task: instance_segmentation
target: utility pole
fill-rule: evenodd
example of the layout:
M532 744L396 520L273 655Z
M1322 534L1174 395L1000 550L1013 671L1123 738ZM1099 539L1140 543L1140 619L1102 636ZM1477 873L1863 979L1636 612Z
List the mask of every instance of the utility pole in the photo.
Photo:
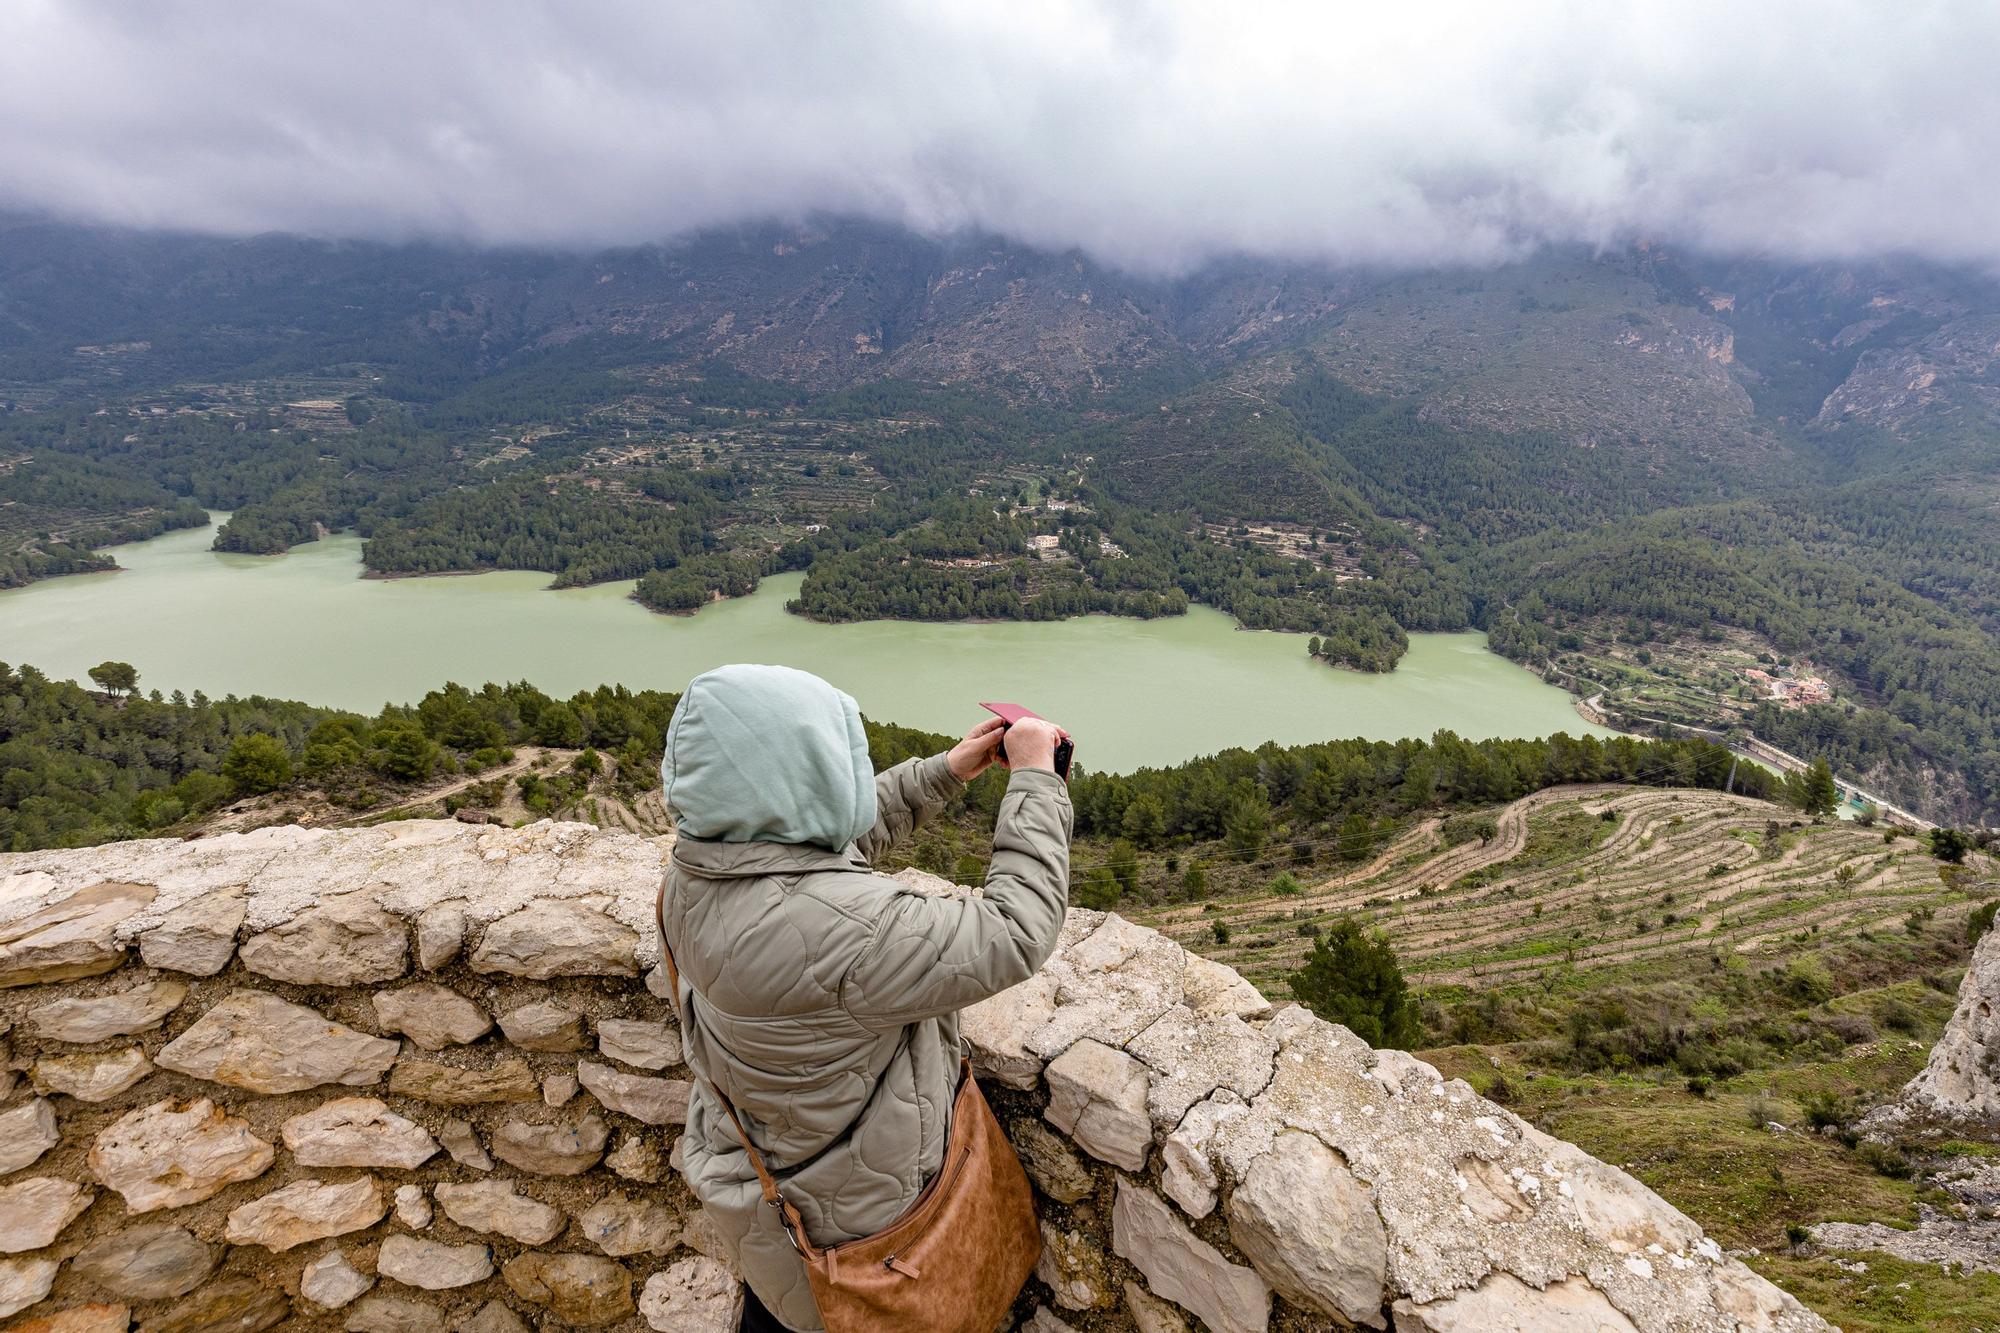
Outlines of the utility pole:
M1732 756L1732 764L1725 785L1725 794L1733 794L1733 784L1741 756Z

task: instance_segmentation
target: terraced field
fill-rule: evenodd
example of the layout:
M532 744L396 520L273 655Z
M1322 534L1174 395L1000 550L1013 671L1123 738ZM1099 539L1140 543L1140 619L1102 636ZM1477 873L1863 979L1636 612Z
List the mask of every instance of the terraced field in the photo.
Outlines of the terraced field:
M1484 989L1545 981L1588 970L1638 967L1717 955L1779 956L1798 944L1902 927L1912 911L1933 908L1941 921L1969 909L1969 897L1947 885L1920 840L1906 836L1885 844L1882 830L1838 823L1794 825L1796 812L1764 802L1698 790L1574 786L1545 790L1492 812L1493 836L1446 847L1442 822L1430 819L1405 832L1374 860L1292 896L1244 898L1141 914L1176 938L1241 969L1275 995L1286 993L1282 978L1310 951L1313 924L1352 914L1386 930L1414 984Z

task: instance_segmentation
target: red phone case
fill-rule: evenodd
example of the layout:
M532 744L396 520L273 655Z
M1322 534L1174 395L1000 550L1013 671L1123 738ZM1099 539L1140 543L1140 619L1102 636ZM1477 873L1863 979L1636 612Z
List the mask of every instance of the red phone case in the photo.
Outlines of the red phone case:
M1010 725L1026 718L1039 718L1040 715L1020 705L1011 703L982 701L978 706L993 713Z

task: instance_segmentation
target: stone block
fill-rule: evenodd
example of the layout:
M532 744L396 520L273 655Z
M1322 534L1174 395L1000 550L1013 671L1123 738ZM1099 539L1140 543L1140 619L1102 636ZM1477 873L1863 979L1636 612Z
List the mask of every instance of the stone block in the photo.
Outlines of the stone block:
M1091 1039L1080 1040L1048 1066L1046 1076L1051 1096L1044 1115L1052 1125L1068 1134L1089 1154L1132 1171L1143 1170L1152 1141L1152 1127L1147 1108L1148 1078L1145 1066L1125 1053Z
M388 1211L379 1186L373 1177L363 1176L329 1185L316 1179L302 1179L237 1208L228 1215L224 1239L232 1245L256 1245L277 1252L305 1243L358 1231L374 1225Z
M366 893L349 895L308 909L271 929L251 937L238 949L241 960L247 970L272 979L302 985L348 986L392 980L407 970L408 938L403 920L384 911Z
M1357 1324L1380 1329L1387 1272L1386 1232L1369 1189L1358 1181L1337 1153L1309 1134L1294 1132L1279 1135L1272 1149L1254 1162L1246 1178L1233 1191L1227 1206L1230 1240L1281 1295L1296 1305Z
M88 1154L88 1165L96 1180L121 1194L129 1211L139 1213L201 1202L233 1183L254 1178L270 1167L275 1155L272 1145L254 1136L246 1121L228 1114L206 1098L182 1105L166 1099L127 1114L98 1134Z
M294 1092L332 1083L355 1086L377 1083L397 1057L398 1043L364 1034L332 1021L313 1010L261 991L239 990L229 994L156 1055L156 1063L164 1068L261 1094Z
M1177 1216L1171 1206L1149 1190L1120 1179L1113 1206L1113 1250L1140 1271L1152 1291L1188 1309L1217 1333L1265 1333L1269 1325L1272 1290L1262 1277L1251 1268L1231 1263L1217 1249L1195 1236Z
M59 999L32 1008L24 1024L24 1030L37 1038L84 1044L156 1029L185 999L188 993L186 984L172 980L161 980L125 991L97 997Z

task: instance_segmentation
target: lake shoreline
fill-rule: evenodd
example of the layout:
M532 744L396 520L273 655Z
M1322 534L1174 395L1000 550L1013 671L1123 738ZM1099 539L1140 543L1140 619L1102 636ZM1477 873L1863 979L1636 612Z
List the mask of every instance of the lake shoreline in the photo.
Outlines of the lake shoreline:
M1447 729L1469 739L1615 733L1580 720L1568 693L1490 651L1480 633L1410 635L1410 651L1386 674L1324 669L1302 651L1298 635L1243 629L1228 615L1197 603L1180 615L1140 619L1095 612L1058 621L814 621L787 610L803 577L798 571L763 578L755 593L711 602L688 615L653 610L635 601L632 580L552 590L546 572L456 572L449 576L360 577L360 538L339 535L293 548L286 560L247 559L209 549L212 533L196 528L110 549L121 579L49 581L0 593L8 660L33 662L52 677L78 679L105 659L132 663L144 688L292 699L365 713L414 701L447 682L529 681L557 698L604 684L678 691L696 674L732 660L790 665L819 674L855 697L870 718L951 734L975 722L977 699L1009 698L1070 724L1092 769L1113 773L1165 766L1219 750L1361 738L1386 742Z

